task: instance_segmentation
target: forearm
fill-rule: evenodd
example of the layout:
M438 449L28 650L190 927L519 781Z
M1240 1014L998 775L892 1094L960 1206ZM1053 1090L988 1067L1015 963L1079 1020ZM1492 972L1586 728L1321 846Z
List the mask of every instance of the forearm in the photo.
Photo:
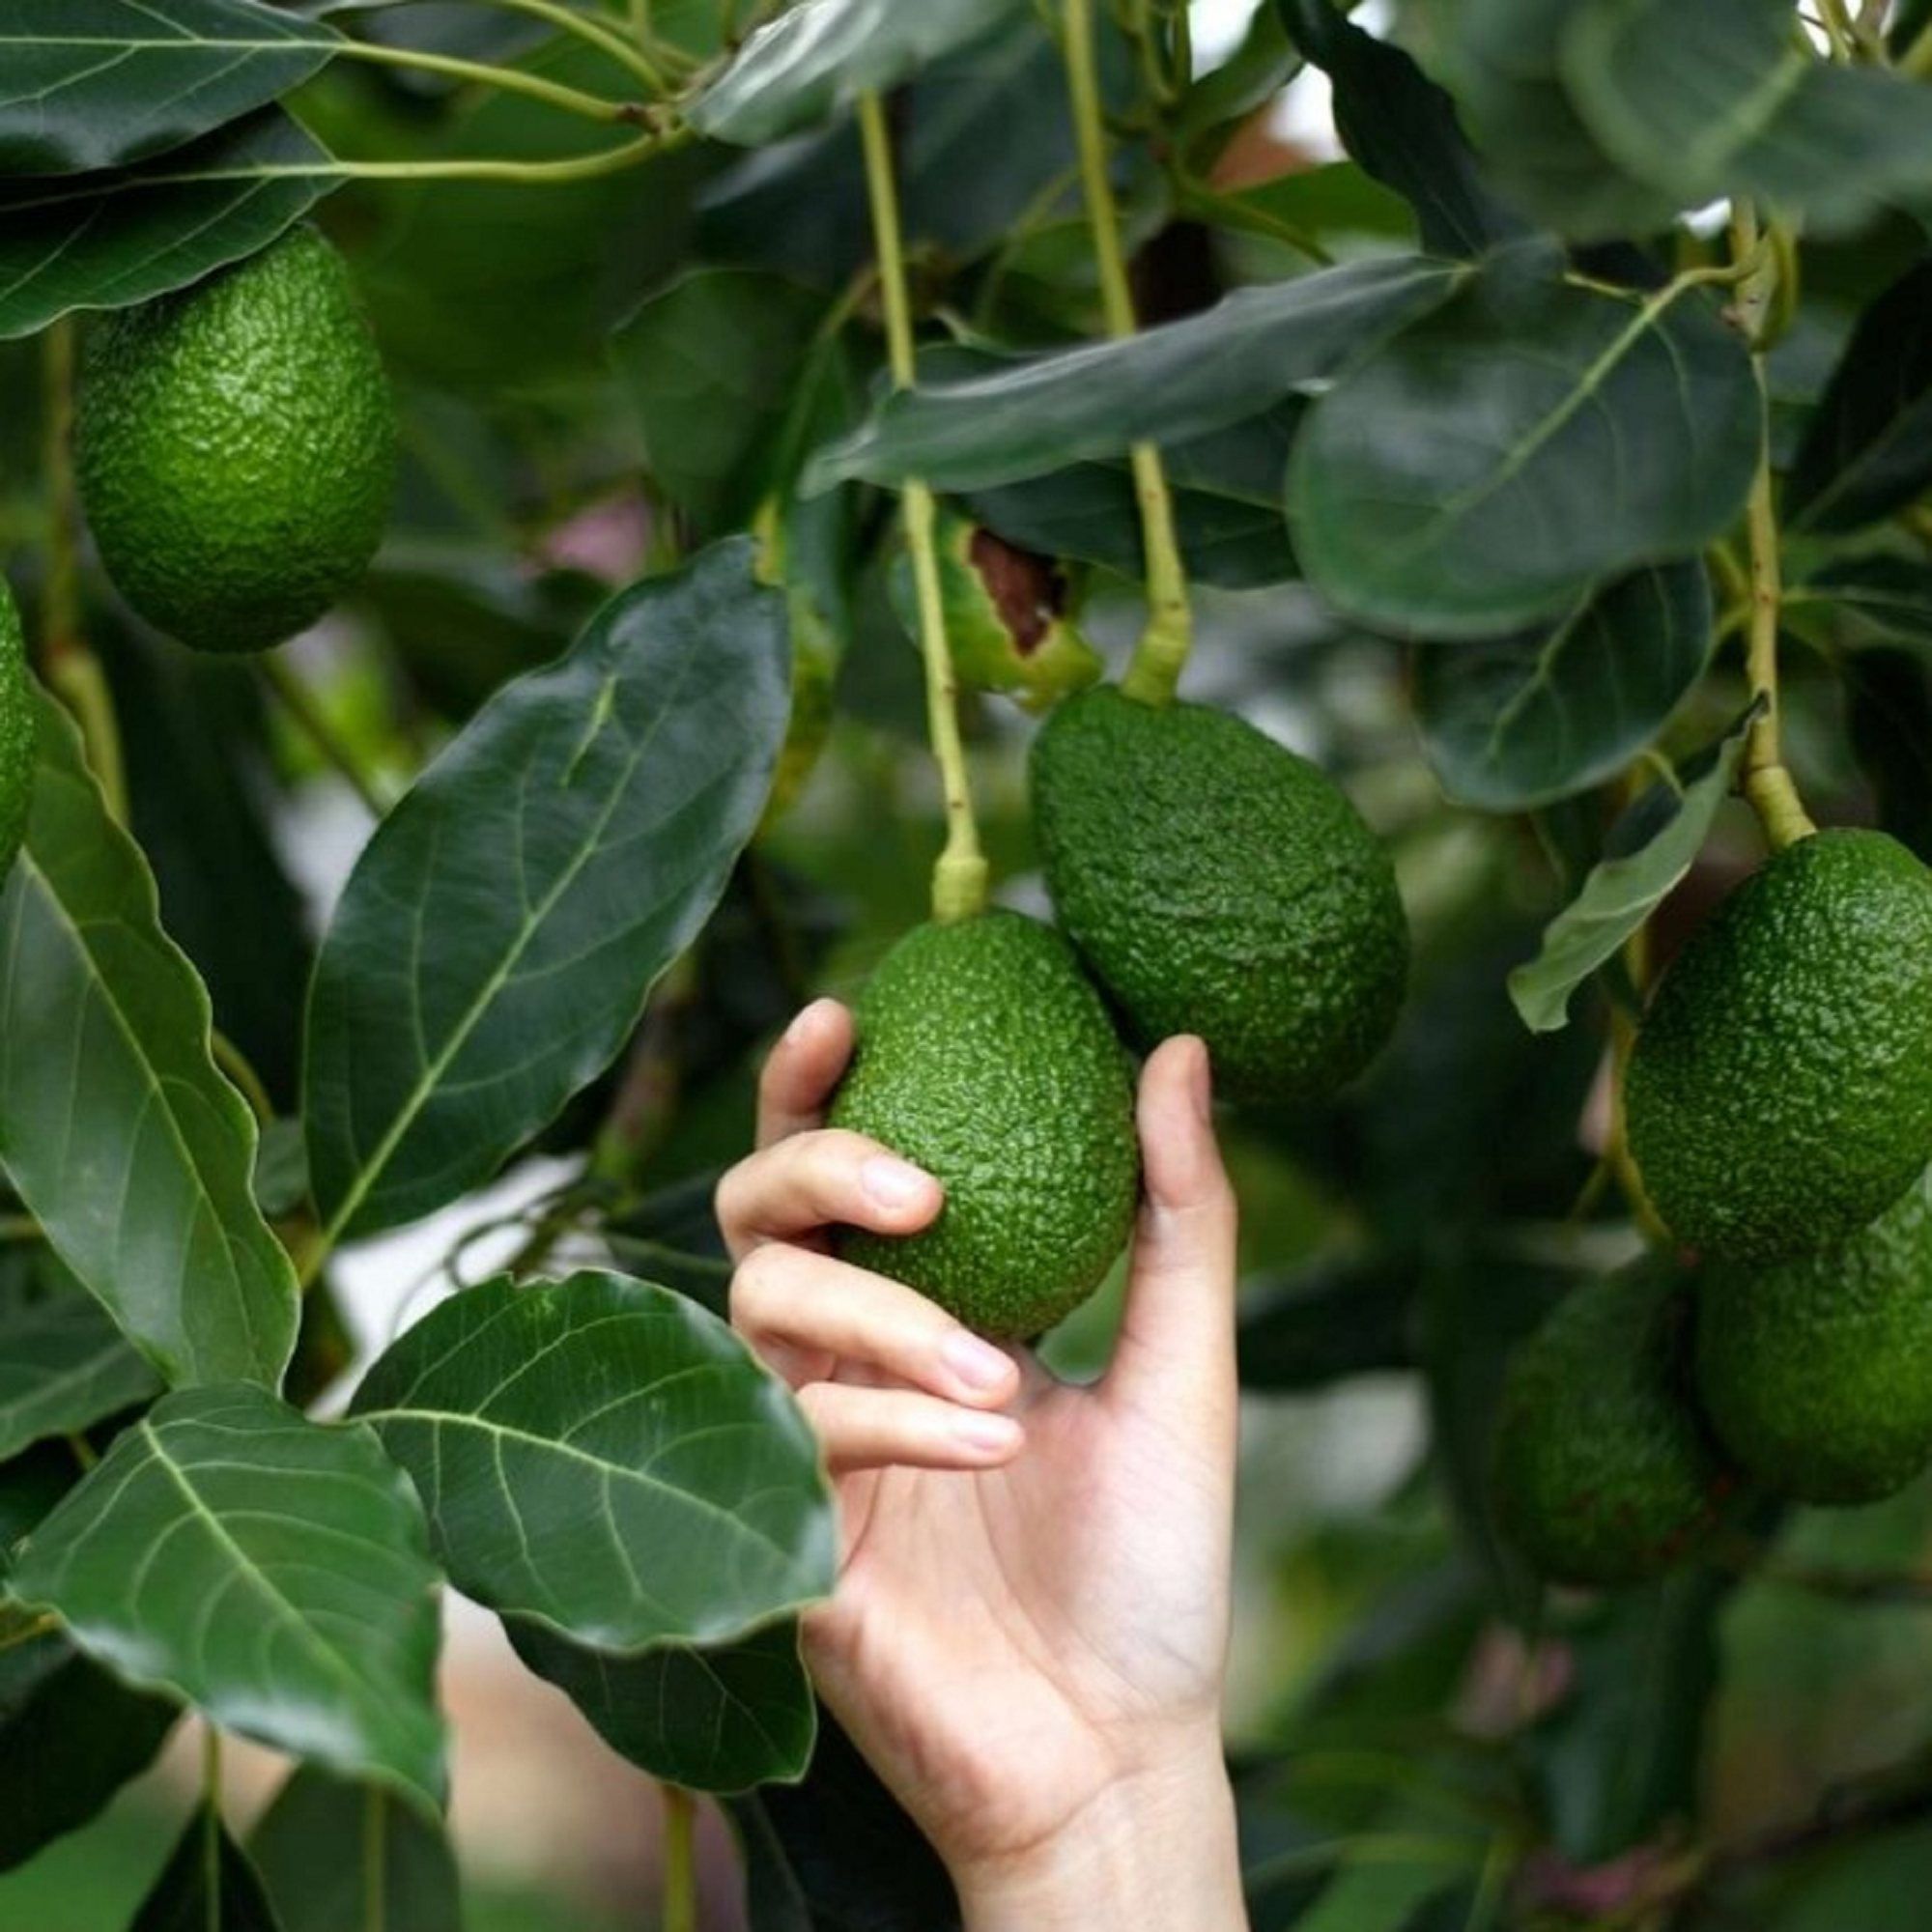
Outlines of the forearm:
M1237 1932L1248 1925L1242 1895L1233 1799L1217 1740L1162 1770L1115 1781L1050 1841L1009 1859L982 1862L954 1872L967 1932L1084 1932L1095 1925L1153 1924L1178 1932Z

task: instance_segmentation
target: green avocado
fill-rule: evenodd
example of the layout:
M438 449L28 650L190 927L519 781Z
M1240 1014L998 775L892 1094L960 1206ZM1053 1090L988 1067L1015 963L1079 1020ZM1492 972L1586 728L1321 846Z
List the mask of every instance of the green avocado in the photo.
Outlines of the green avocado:
M1345 793L1317 766L1232 713L1185 701L1153 708L1104 685L1067 698L1051 713L1033 743L1030 770L1033 813L1048 891L1061 923L1122 1014L1125 1033L1143 1049L1175 1033L1196 1033L1208 1042L1218 1091L1238 1098L1284 1101L1321 1098L1366 1066L1391 1032L1405 993L1408 956L1407 925L1389 855Z
M828 1112L830 1124L870 1136L934 1175L945 1188L945 1204L929 1228L900 1238L845 1229L838 1246L847 1260L914 1286L983 1335L1026 1339L1049 1328L1095 1290L1128 1236L1139 1200L1139 1161L1130 1066L1105 1008L1063 936L1038 920L997 908L959 921L921 924L902 936L876 967L855 1005L856 1049Z
M1893 1204L1932 1159L1932 873L1905 845L1878 831L1843 827L1804 837L1763 863L1691 936L1666 971L1640 1024L1627 1071L1625 1113L1629 1147L1651 1205L1678 1241L1705 1254L1766 1261L1848 1238Z
M314 623L365 572L389 513L396 467L395 415L383 363L346 265L317 229L298 224L259 252L185 289L108 315L91 333L77 389L74 450L77 489L105 570L128 604L153 625L200 649L242 652L271 645Z
M1735 1481L1696 1409L1690 1389L1690 1307L1682 1275L1666 1259L1653 1256L1574 1289L1513 1356L1506 1374L1495 1445L1494 1472L1499 1514L1511 1539L1539 1573L1551 1581L1595 1586L1626 1585L1661 1574L1694 1549L1715 1526Z
M11 870L25 833L36 767L37 725L21 619L9 584L0 578L0 883Z
M1702 1405L1718 1436L1743 1467L1790 1498L1823 1505L1874 1502L1903 1487L1932 1461L1932 1167L1874 1222L1844 1242L1771 1264L1711 1263L1701 1272L1696 1291L1696 1379Z

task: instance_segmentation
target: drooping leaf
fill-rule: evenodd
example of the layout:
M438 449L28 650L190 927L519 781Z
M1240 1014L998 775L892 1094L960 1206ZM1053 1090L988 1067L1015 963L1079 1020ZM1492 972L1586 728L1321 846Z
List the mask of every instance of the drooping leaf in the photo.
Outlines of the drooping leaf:
M1277 10L1297 44L1330 78L1336 129L1346 149L1370 174L1401 194L1416 210L1423 248L1440 255L1476 256L1524 236L1529 225L1492 193L1459 125L1453 101L1403 50L1378 40L1349 20L1327 0L1276 0Z
M87 1295L65 1295L0 1314L0 1461L10 1458L36 1440L74 1433L159 1393L163 1384L150 1360L131 1346L103 1306Z
M304 1765L291 1773L246 1838L246 1850L284 1932L331 1932L370 1922L370 1901L381 1899L381 1924L405 1932L458 1932L462 1922L459 1880L453 1849L444 1826L379 1787L352 1783Z
M1895 282L1861 315L1806 430L1786 484L1780 511L1789 526L1822 531L1851 530L1875 523L1910 502L1932 482L1932 257L1924 258Z
M0 185L0 339L29 335L73 310L122 307L184 286L265 246L333 187L327 153L281 107L270 107L132 170Z
M316 1197L333 1234L366 1233L433 1211L491 1174L618 1052L657 977L701 928L763 807L789 704L782 597L753 579L752 543L737 537L712 547L673 575L641 581L611 600L563 657L497 693L384 819L358 860L321 947L309 1004L306 1119Z
M167 1861L129 1925L129 1932L284 1932L249 1859L232 1839L215 1806L204 1804L190 1815Z
M1345 265L1282 283L1239 289L1201 314L1145 329L1131 338L1055 352L992 375L900 391L886 398L867 427L824 451L806 472L808 490L851 477L892 484L914 474L944 490L976 489L1058 471L1076 460L1121 454L1137 440L1181 441L1251 416L1283 397L1324 381L1352 353L1442 301L1468 272L1456 265L1410 256Z
M693 126L709 138L756 148L814 125L850 106L861 93L888 89L1018 11L1017 0L927 0L914 8L894 0L801 0L753 34L687 111Z
M438 1579L414 1492L364 1426L313 1423L261 1388L238 1385L174 1393L120 1435L98 1465L20 1545L8 1588L22 1605L55 1611L83 1648L131 1683L178 1694L233 1730L352 1776L380 1779L432 1808L443 1795L443 1732L434 1700Z
M814 1438L795 1406L722 1321L664 1288L589 1269L560 1282L526 1288L503 1277L450 1298L403 1334L371 1368L351 1404L417 1483L437 1548L458 1588L506 1615L534 1618L595 1649L629 1650L665 1642L723 1642L825 1593L832 1580L831 1515Z
M1570 1000L1578 986L1618 951L1690 870L1716 815L1731 790L1744 753L1747 723L1756 715L1756 705L1706 758L1707 767L1673 797L1662 786L1640 798L1628 815L1644 823L1647 834L1637 844L1616 848L1591 870L1576 899L1550 922L1536 958L1511 971L1509 993L1525 1024L1534 1031L1550 1031L1566 1024Z
M253 1115L211 1060L211 1013L204 986L158 923L154 883L140 851L109 816L66 710L38 695L40 753L26 843L0 898L0 1162L66 1264L172 1384L245 1379L277 1387L293 1347L299 1302L292 1264L254 1205L251 1182L257 1137Z
M1353 364L1311 409L1290 464L1290 527L1307 577L1340 610L1363 622L1428 639L1500 636L1559 615L1590 587L1645 564L1681 556L1725 529L1744 507L1761 440L1761 405L1746 346L1703 298L1679 286L1646 298L1571 283L1537 247L1499 256L1455 296Z
M630 1656L597 1650L566 1640L541 1625L512 1618L504 1623L519 1657L531 1670L565 1692L612 1750L659 1778L692 1790L725 1793L799 1778L810 1757L816 1728L816 1702L800 1655L795 1621L777 1623L728 1644L701 1648L671 1644Z
M1448 797L1460 803L1496 811L1527 810L1590 787L1614 774L1650 742L1703 671L1711 646L1711 597L1702 565L1688 561L1650 567L1582 598L1556 622L1520 635L1448 647L1423 646L1415 652L1412 700L1426 753Z
M130 1688L75 1648L62 1633L50 1632L0 1644L0 1871L18 1865L55 1838L88 1822L130 1780L148 1768L180 1714L173 1700Z
M272 101L318 71L341 40L333 30L250 0L174 0L163 10L140 0L12 0L0 17L0 178L64 175L125 166L180 146Z

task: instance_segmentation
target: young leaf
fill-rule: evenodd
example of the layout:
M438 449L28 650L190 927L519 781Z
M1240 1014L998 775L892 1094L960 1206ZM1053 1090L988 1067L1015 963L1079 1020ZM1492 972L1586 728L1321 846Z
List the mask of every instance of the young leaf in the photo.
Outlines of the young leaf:
M612 598L562 658L498 691L384 819L356 863L319 953L308 1009L306 1112L312 1178L331 1236L367 1233L428 1213L489 1176L620 1050L655 980L703 925L761 812L788 712L789 685L782 596L753 580L750 540L727 539L671 576L644 580Z
M535 1623L510 1617L504 1624L519 1657L531 1670L565 1692L613 1751L659 1778L694 1790L734 1794L764 1783L798 1779L810 1758L816 1728L816 1702L801 1658L795 1620L774 1624L728 1644L701 1647L670 1645L626 1656L577 1645Z
M0 178L64 175L122 166L163 153L269 103L298 85L327 63L341 38L332 30L250 0L172 0L164 11L143 0L12 0L0 21Z
M792 1401L718 1318L655 1285L591 1269L534 1288L502 1277L451 1297L404 1333L372 1366L351 1404L417 1483L436 1546L458 1589L507 1615L536 1618L567 1636L604 1651L726 1640L827 1592L834 1573L831 1513L814 1437Z
M1744 506L1760 447L1761 405L1746 346L1704 298L1680 286L1644 298L1567 282L1538 248L1497 256L1452 298L1353 364L1311 409L1289 468L1290 528L1308 579L1348 616L1425 639L1496 637L1558 615L1592 586L1644 564L1683 555L1725 529Z
M294 1345L299 1304L292 1264L257 1209L250 1187L258 1134L252 1114L211 1060L211 1012L203 984L158 923L154 883L139 850L108 815L67 711L37 694L40 752L27 839L0 899L0 1161L60 1257L171 1384L247 1379L277 1388Z
M72 1434L158 1394L163 1386L152 1363L131 1346L103 1307L92 1298L75 1293L0 1313L0 1462L44 1437Z
M711 139L751 147L762 146L828 119L851 105L862 93L889 88L1020 11L1017 0L925 0L914 7L894 0L801 0L755 32L687 111L693 126Z
M164 1866L131 1922L128 1932L283 1932L253 1866L229 1834L215 1806L204 1804L191 1814Z
M272 106L138 168L0 187L0 340L32 334L71 310L123 307L186 285L218 267L251 254L272 240L331 188L328 154L281 108Z
M1281 398L1327 380L1349 355L1444 300L1468 272L1456 265L1407 256L1348 264L1282 283L1239 289L1198 315L1145 329L1133 337L1048 354L986 376L897 392L885 399L867 426L823 451L805 473L809 491L850 477L893 484L916 474L941 490L971 490L1061 470L1076 460L1121 454L1137 440L1179 441L1246 419Z
M172 1691L241 1734L352 1776L373 1777L434 1808L443 1797L443 1732L434 1702L438 1582L416 1496L366 1427L310 1422L265 1390L242 1385L174 1393L120 1435L104 1458L20 1544L8 1589L20 1604L56 1612L82 1647L132 1684Z
M1605 858L1592 869L1577 898L1548 923L1537 958L1513 970L1508 980L1510 995L1525 1024L1534 1031L1550 1031L1566 1024L1570 999L1577 987L1623 945L1689 871L1719 809L1730 792L1745 750L1746 729L1755 707L1716 749L1707 769L1669 803L1668 813L1642 843ZM1661 786L1633 806L1630 816L1652 817Z
M1708 581L1700 564L1687 561L1650 567L1582 598L1554 623L1516 636L1455 646L1419 646L1414 656L1412 699L1425 752L1448 797L1460 803L1498 812L1527 810L1595 785L1618 771L1652 739L1702 672L1710 651L1712 611Z

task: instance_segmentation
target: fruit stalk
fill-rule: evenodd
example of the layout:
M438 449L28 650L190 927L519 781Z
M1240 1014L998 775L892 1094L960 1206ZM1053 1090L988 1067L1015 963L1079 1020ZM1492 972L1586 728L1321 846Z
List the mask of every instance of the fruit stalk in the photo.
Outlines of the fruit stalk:
M919 639L924 665L928 737L941 773L947 832L945 845L935 867L932 890L933 918L943 924L982 911L987 897L987 866L980 849L957 712L957 690L947 635L936 533L936 508L930 489L918 478L907 478L901 488L901 504L914 581ZM861 95L859 113L892 380L895 388L911 388L915 379L913 337L893 156L883 104L875 90Z
M1143 536L1145 584L1150 615L1122 683L1127 696L1158 707L1171 702L1192 644L1192 615L1184 566L1175 530L1172 500L1158 445L1146 441L1131 444L1129 456ZM1064 48L1083 187L1094 247L1105 327L1116 340L1133 335L1137 327L1108 167L1094 50L1091 0L1069 0L1065 11Z

